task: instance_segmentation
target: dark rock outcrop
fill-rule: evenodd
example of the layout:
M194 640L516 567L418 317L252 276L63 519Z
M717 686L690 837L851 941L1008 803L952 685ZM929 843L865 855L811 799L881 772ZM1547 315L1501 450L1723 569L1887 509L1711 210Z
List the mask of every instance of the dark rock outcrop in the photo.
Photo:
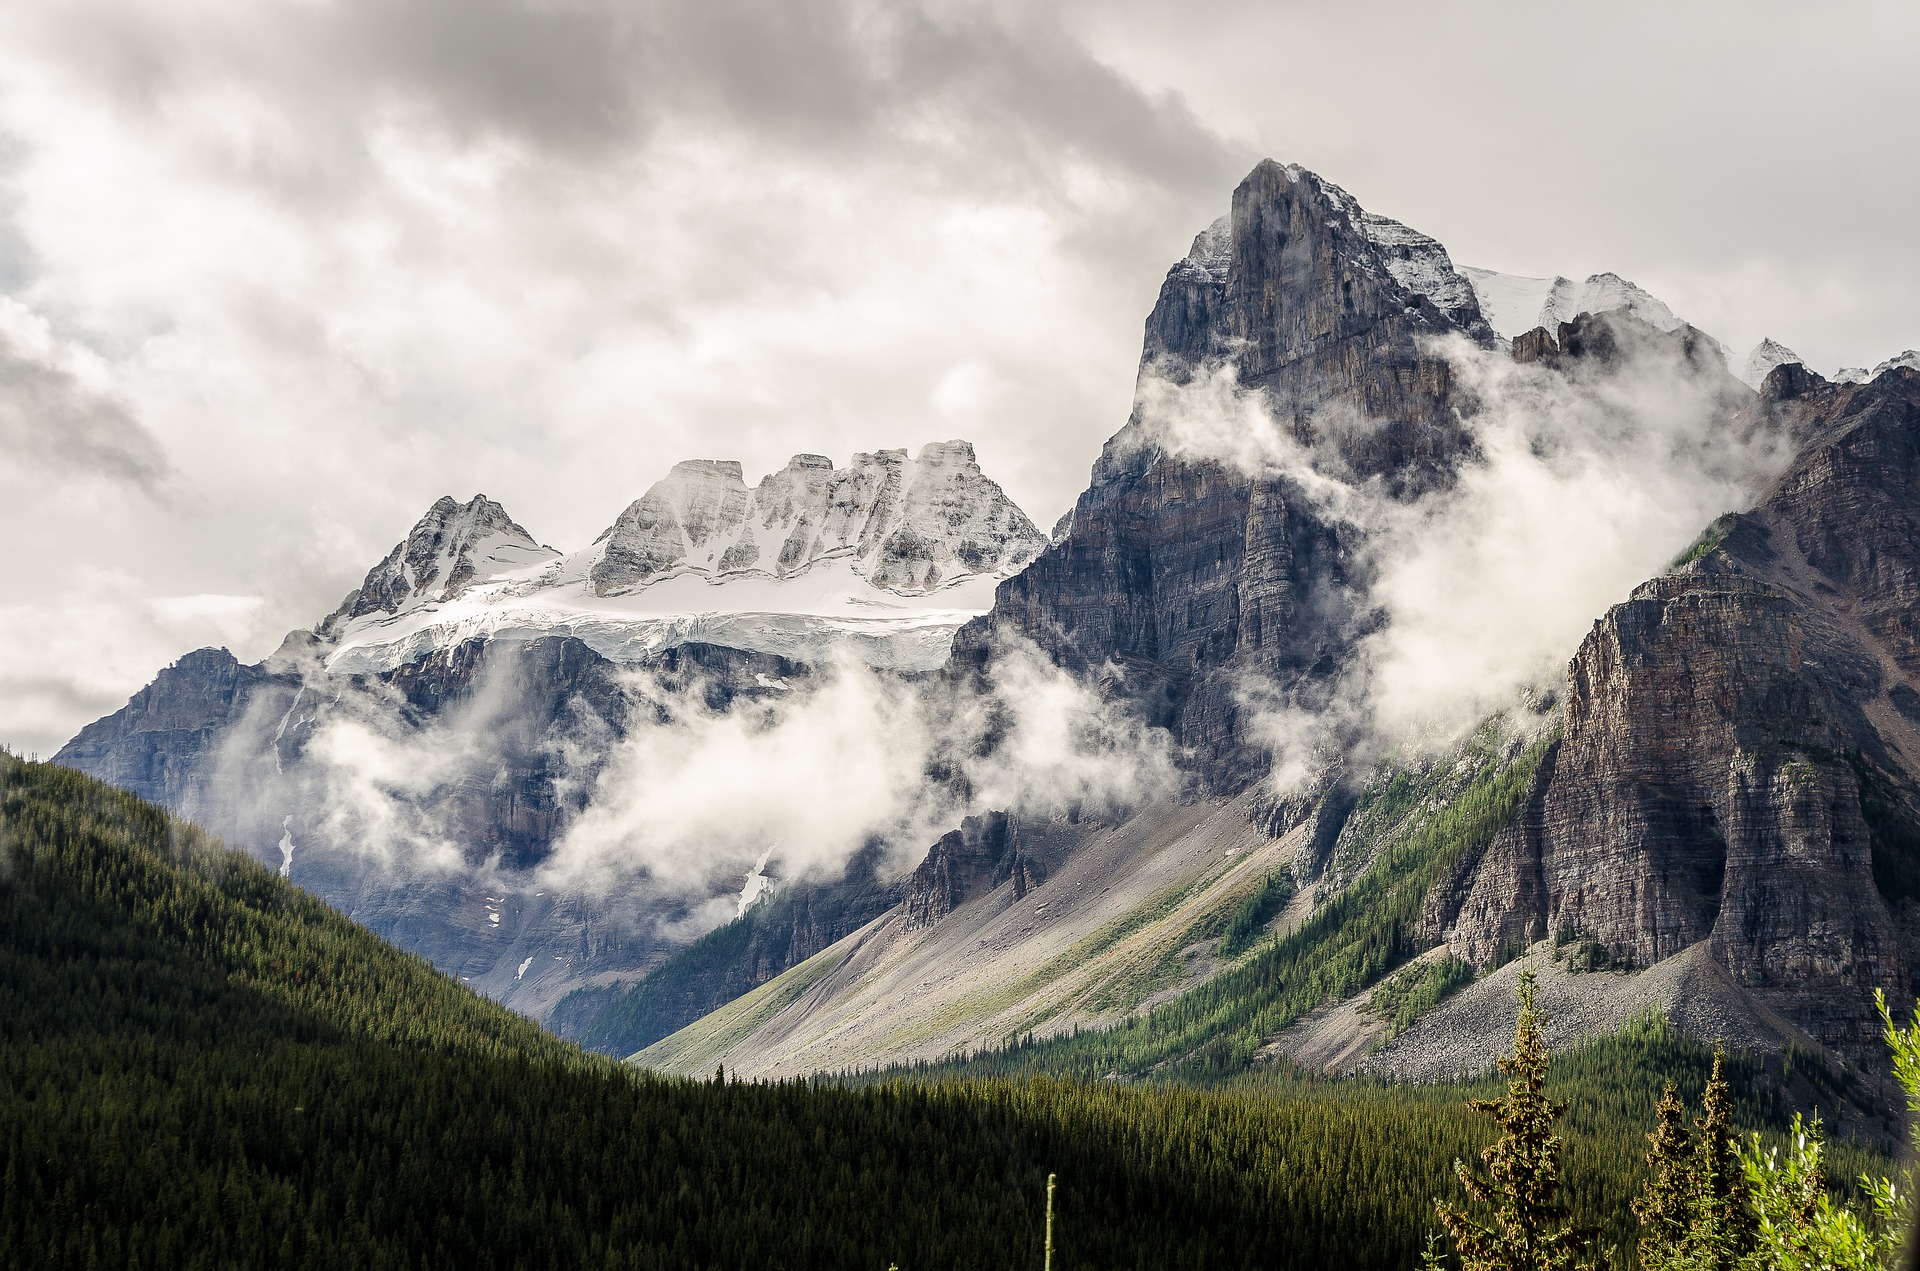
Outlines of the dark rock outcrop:
M999 586L993 613L965 627L955 641L955 668L985 665L1002 636L1022 637L1072 671L1105 670L1112 686L1197 753L1196 771L1215 789L1236 791L1266 772L1267 753L1248 729L1237 685L1248 674L1309 707L1325 693L1370 619L1356 543L1286 476L1250 474L1224 461L1178 452L1155 432L1156 422L1138 414L1105 448L1066 530L1027 570ZM1389 489L1408 495L1446 483L1466 447L1449 366L1427 338L1455 333L1486 345L1492 339L1469 288L1434 241L1362 210L1349 195L1307 171L1266 161L1235 190L1230 219L1207 230L1168 275L1147 326L1141 374L1185 383L1225 362L1296 439L1349 479L1379 478Z
M1453 929L1456 949L1481 964L1514 940L1562 933L1598 941L1617 959L1645 967L1703 941L1740 984L1822 1041L1856 1054L1874 1048L1873 988L1911 991L1920 885L1920 736L1898 702L1917 699L1913 618L1920 595L1920 373L1895 373L1863 386L1827 386L1800 366L1781 366L1768 379L1762 405L1803 442L1797 458L1751 513L1722 519L1704 553L1678 572L1647 583L1597 622L1570 665L1565 733L1537 814L1505 832L1485 859Z
M965 818L960 827L939 839L905 885L903 927L909 930L931 926L971 898L1010 880L1017 898L1046 877L1045 865L1022 850L1018 824L999 811Z
M255 690L270 677L263 666L242 665L227 649L205 648L189 653L161 671L120 710L85 727L54 756L53 762L77 769L190 817L204 816L210 800L211 756L217 753L222 737L244 714Z

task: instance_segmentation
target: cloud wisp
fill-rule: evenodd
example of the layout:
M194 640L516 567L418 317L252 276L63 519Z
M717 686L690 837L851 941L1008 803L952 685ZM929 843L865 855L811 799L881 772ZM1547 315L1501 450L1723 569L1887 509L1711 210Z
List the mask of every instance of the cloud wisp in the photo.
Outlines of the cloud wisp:
M214 815L262 847L284 832L296 843L300 870L329 869L377 891L416 883L476 885L583 897L620 921L686 939L739 913L742 878L833 881L857 853L878 848L881 871L895 877L917 864L932 841L967 815L992 809L1034 816L1109 816L1179 788L1170 739L1022 645L1006 644L986 681L899 677L843 657L780 684L639 668L615 672L613 686L579 686L555 702L553 683L523 676L517 650L490 649L474 670L443 689L338 681L309 664L307 681L290 695L263 694L224 745ZM550 844L515 837L530 812L553 829ZM408 693L445 699L426 713Z
M1185 458L1225 463L1256 479L1280 481L1326 521L1352 530L1363 584L1355 655L1328 692L1304 703L1253 676L1241 688L1257 737L1275 752L1275 781L1295 787L1356 743L1371 751L1446 743L1533 687L1550 685L1595 618L1660 569L1717 515L1748 506L1791 457L1787 440L1752 423L1751 393L1731 379L1717 356L1693 356L1680 340L1629 324L1616 328L1622 347L1607 364L1522 364L1457 336L1435 343L1470 405L1461 418L1473 444L1451 483L1412 499L1393 498L1378 481L1356 481L1326 448L1303 444L1269 415L1260 391L1240 385L1231 366L1213 367L1180 383L1151 373L1141 382L1137 441Z

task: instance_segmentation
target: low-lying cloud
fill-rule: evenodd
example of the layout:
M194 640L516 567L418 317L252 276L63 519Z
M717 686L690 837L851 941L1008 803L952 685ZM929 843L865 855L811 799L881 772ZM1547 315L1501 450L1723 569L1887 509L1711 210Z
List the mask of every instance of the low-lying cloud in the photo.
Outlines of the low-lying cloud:
M996 809L1035 817L1111 815L1174 791L1180 783L1169 738L1019 642L1002 645L986 679L904 678L840 657L778 686L637 668L617 673L618 699L551 701L554 685L521 676L512 649L494 648L455 696L428 713L381 682L344 683L309 663L306 683L292 698L263 696L225 745L217 789L229 802L219 819L248 826L259 848L284 829L294 848L295 878L322 859L379 889L415 882L464 882L593 898L605 911L684 939L740 913L742 881L765 872L779 883L838 879L857 852L878 848L881 872L896 876L917 864L933 841L967 815ZM555 838L534 860L516 860L500 848L509 802L550 796Z
M671 722L637 727L606 756L586 811L570 826L540 874L546 884L603 893L628 889L691 897L738 882L764 865L781 879L836 879L856 852L871 844L884 848L884 869L898 873L916 865L932 841L967 815L994 809L1032 816L1107 815L1166 793L1178 784L1169 739L1046 661L1028 645L1008 644L999 650L986 684L909 681L840 658L786 697L708 709L697 687L676 692ZM713 917L724 917L725 898L716 896Z
M1593 621L1661 568L1718 514L1747 507L1791 458L1785 439L1755 425L1741 407L1750 397L1711 356L1691 359L1677 341L1623 326L1621 357L1605 365L1571 363L1565 373L1451 336L1429 350L1448 362L1469 409L1461 419L1475 447L1450 484L1412 499L1394 498L1379 481L1355 480L1329 445L1304 445L1269 413L1260 390L1241 385L1231 365L1211 367L1180 382L1154 373L1142 379L1133 443L1232 466L1252 478L1280 481L1323 519L1352 531L1362 583L1353 627L1359 650L1327 698L1303 703L1256 677L1241 686L1255 738L1274 749L1276 783L1298 786L1363 737L1370 748L1444 743L1534 686L1551 685Z

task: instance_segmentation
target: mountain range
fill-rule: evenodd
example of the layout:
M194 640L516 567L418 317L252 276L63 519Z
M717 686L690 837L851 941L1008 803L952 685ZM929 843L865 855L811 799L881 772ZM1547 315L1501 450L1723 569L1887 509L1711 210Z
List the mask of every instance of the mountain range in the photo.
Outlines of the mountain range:
M668 1071L778 1075L967 1059L1102 1076L1234 1072L1283 1055L1333 1070L1439 1077L1483 1062L1512 1022L1511 979L1532 968L1567 1035L1609 1031L1654 1008L1694 1035L1864 1061L1878 1042L1872 991L1913 992L1920 959L1920 379L1913 354L1829 382L1771 340L1743 361L1620 277L1529 279L1455 266L1444 247L1303 168L1262 162L1167 276L1145 325L1137 403L1059 529L1041 534L956 441L832 463L806 454L749 489L737 463L682 462L580 552L544 548L490 500L440 501L334 613L251 667L216 649L189 654L55 757L225 833L365 924L548 1025ZM554 871L567 846L621 795L609 756L698 719L763 737L853 682L882 684L931 718L985 721L914 760L919 818L902 816L817 861L783 840L695 852L694 882L667 889L662 860L610 887ZM1461 532L1460 511L1509 461L1493 422L1515 419L1530 460L1579 475L1594 445L1634 452L1657 503L1687 480L1729 501L1688 524L1639 584L1599 598L1549 675L1484 675L1472 641L1399 680L1407 563ZM1020 709L1080 721L1058 748L1126 773L1120 781L1036 792L987 777L1022 766ZM1449 676L1482 685L1470 712L1406 723L1401 705Z

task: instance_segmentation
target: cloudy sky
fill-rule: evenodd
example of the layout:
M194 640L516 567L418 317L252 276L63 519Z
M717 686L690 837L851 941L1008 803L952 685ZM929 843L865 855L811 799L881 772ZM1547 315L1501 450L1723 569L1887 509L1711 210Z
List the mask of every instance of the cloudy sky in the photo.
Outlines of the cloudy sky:
M1140 328L1161 275L1261 156L1302 163L1448 245L1457 261L1531 275L1619 271L1741 350L1771 334L1827 372L1920 345L1920 250L1911 231L1920 21L1910 4L1169 3L869 4L848 0L14 0L0 9L0 535L0 742L45 754L190 647L223 642L250 659L328 610L439 494L491 494L545 542L582 546L678 458L735 457L756 477L802 449L834 456L961 435L1040 524L1064 511L1130 403Z

